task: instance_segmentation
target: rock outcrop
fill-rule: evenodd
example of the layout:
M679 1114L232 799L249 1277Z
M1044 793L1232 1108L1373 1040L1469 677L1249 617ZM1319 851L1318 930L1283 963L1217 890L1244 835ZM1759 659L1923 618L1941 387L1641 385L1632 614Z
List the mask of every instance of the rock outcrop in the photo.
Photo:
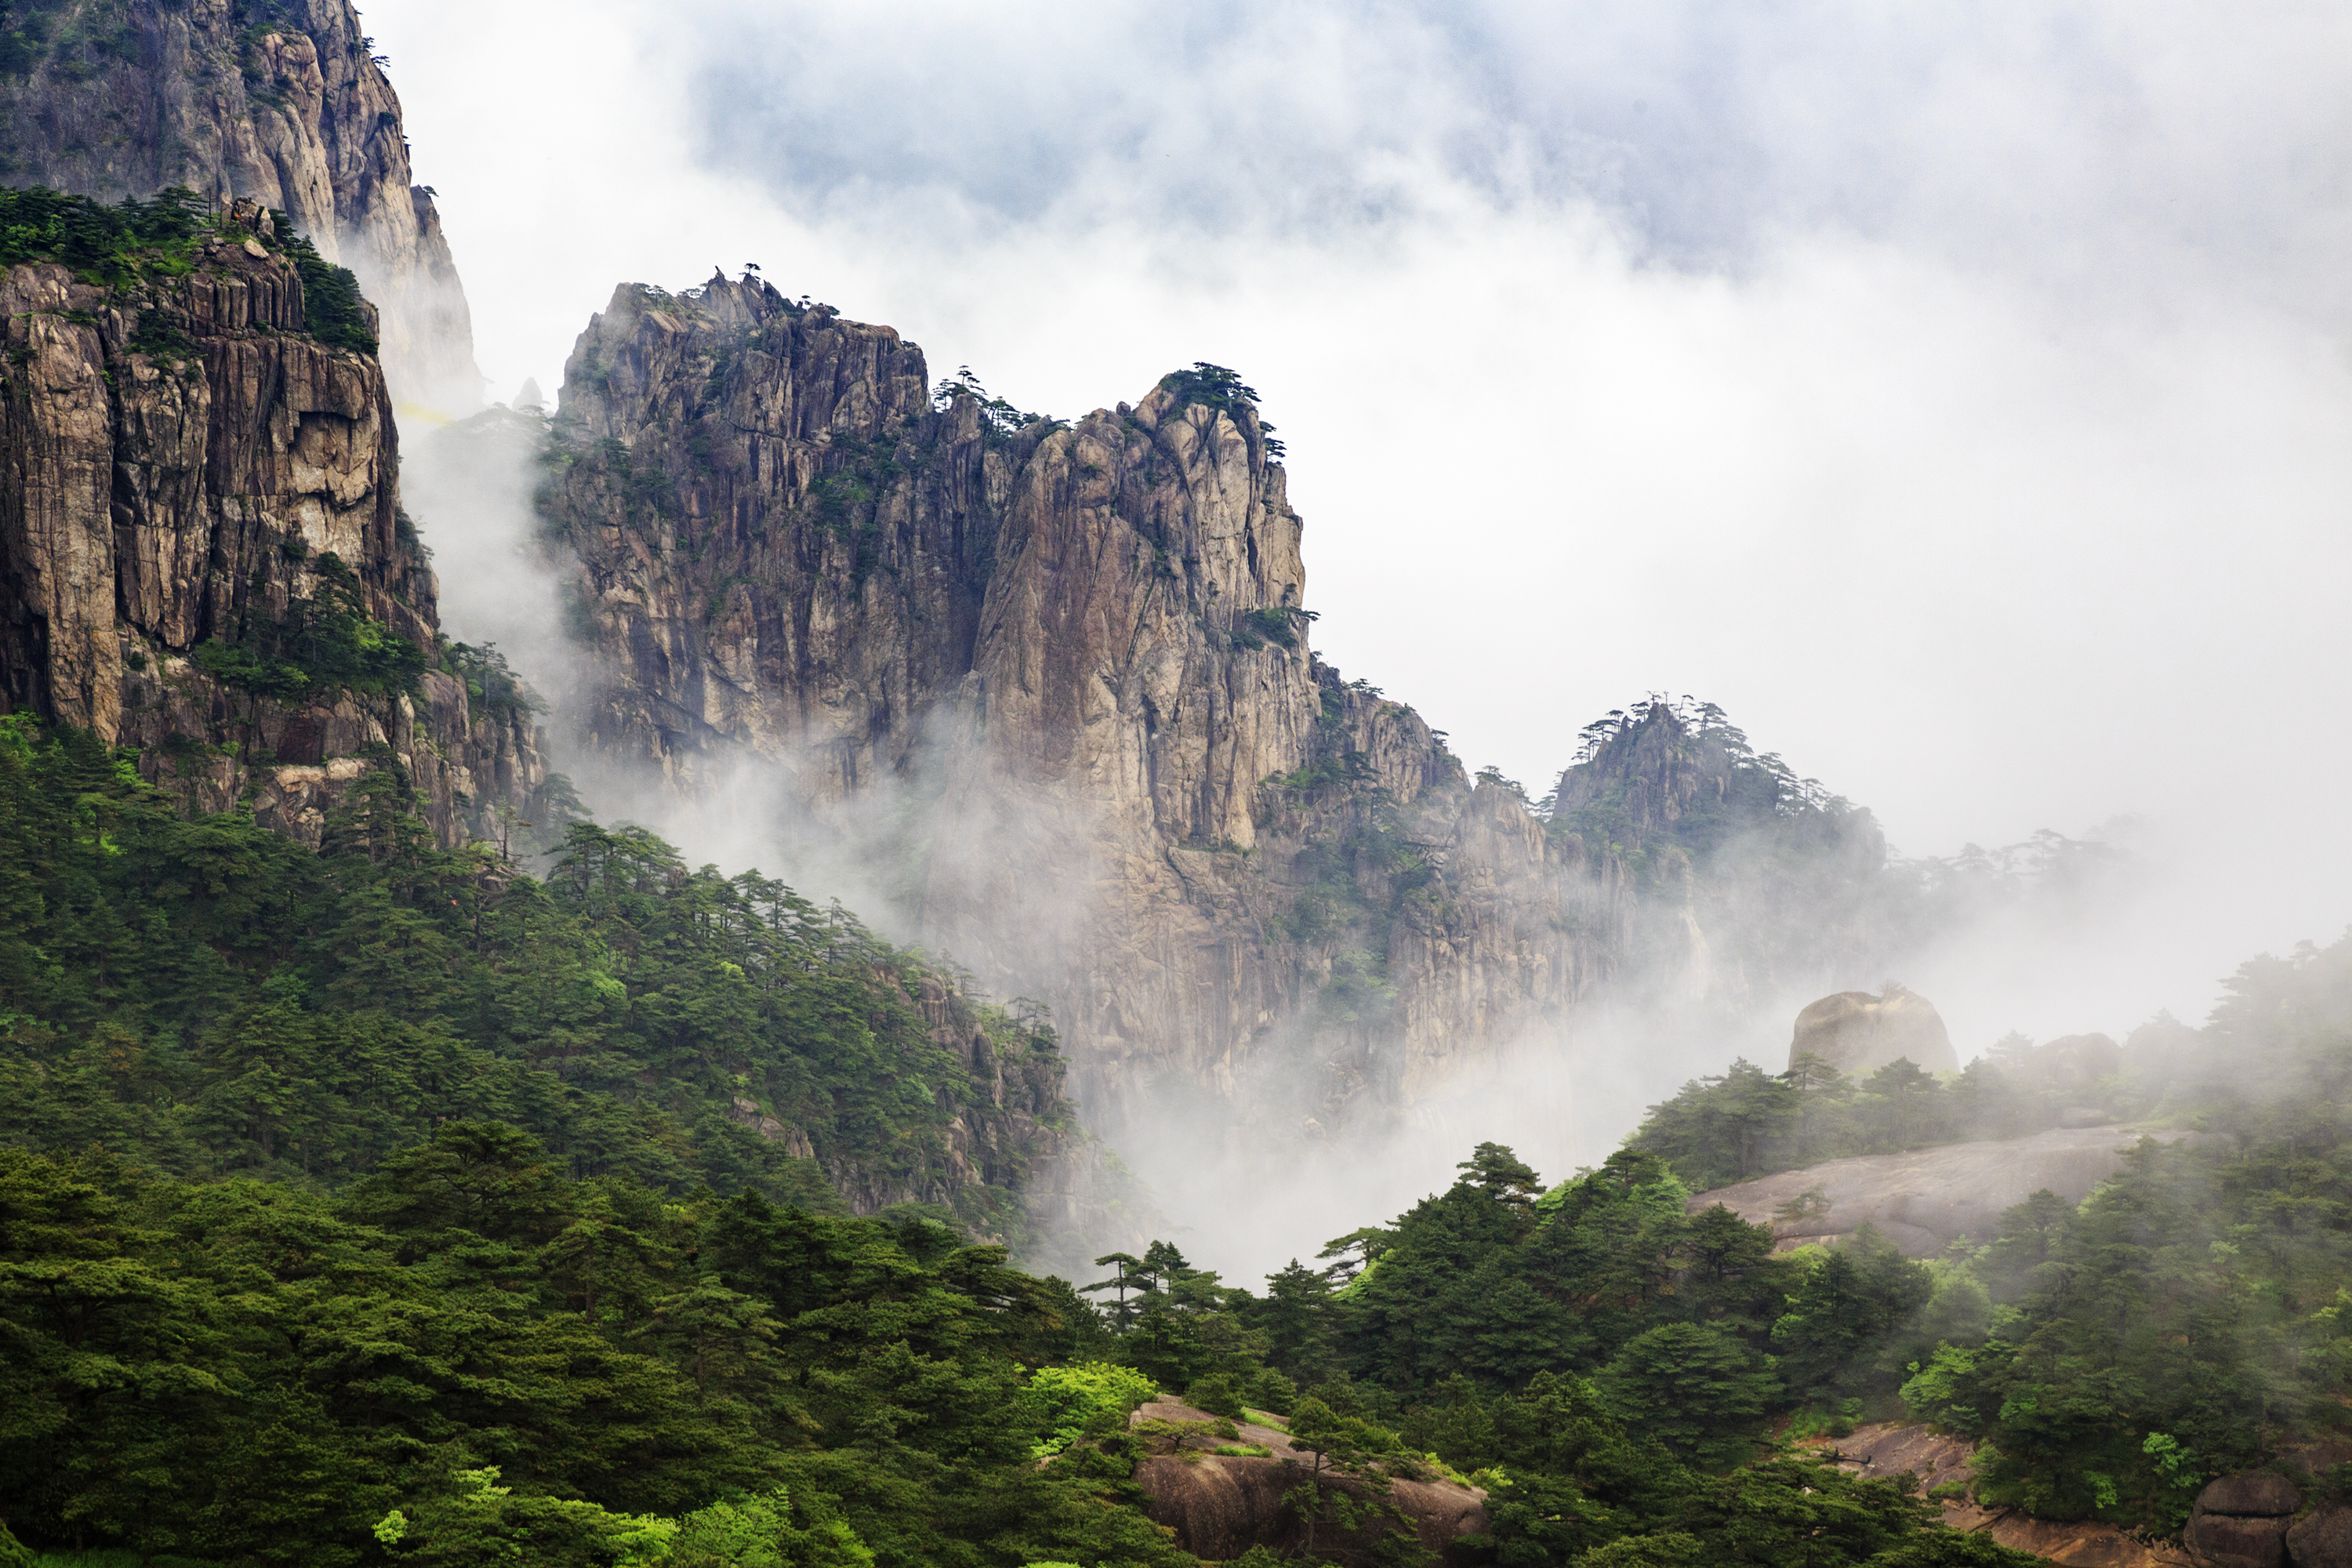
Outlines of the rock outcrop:
M1802 1009L1796 1021L1790 1055L1792 1068L1801 1056L1813 1056L1848 1078L1864 1078L1898 1060L1906 1060L1932 1075L1958 1071L1959 1064L1940 1016L1927 999L1900 986L1889 984L1877 997L1863 992L1842 992L1818 1000Z
M2325 1503L2292 1523L2285 1535L2287 1559L2297 1568L2352 1568L2352 1509L2341 1503Z
M1918 1478L1922 1489L1940 1495L1946 1522L1956 1529L1983 1533L2001 1545L2078 1568L2352 1568L2352 1510L2338 1502L2323 1502L2305 1512L2305 1495L2287 1475L2265 1470L2218 1477L2200 1491L2179 1543L2095 1521L2073 1522L2037 1519L2006 1507L1979 1504L1968 1490L1973 1482L1974 1442L1920 1424L1885 1423L1862 1426L1828 1447L1839 1468L1880 1479L1906 1472ZM2279 1461L2307 1479L2322 1476L2343 1459L2340 1437L2288 1442L2278 1454Z
M2201 1559L2221 1568L2284 1568L2290 1521L2303 1503L2298 1489L2286 1477L2268 1472L2252 1472L2219 1478L2201 1489L2182 1538L2184 1543Z
M229 227L200 246L192 272L122 288L81 282L62 265L19 264L0 276L7 363L0 367L0 701L142 749L142 771L212 810L248 802L257 820L316 845L337 807L386 787L415 805L445 845L496 834L496 812L524 813L545 775L528 709L512 700L500 707L437 638L434 577L398 507L396 432L378 362L307 336L303 277L262 240L267 220L248 205L238 210L258 231ZM410 668L412 679L345 685L249 656L257 641L331 605L354 644Z
M1865 1426L1831 1446L1831 1454L1840 1468L1868 1478L1888 1479L1906 1472L1917 1477L1923 1489L1948 1489L1940 1500L1946 1524L1955 1529L1984 1535L2002 1546L2074 1568L2192 1568L2195 1561L2187 1551L2169 1542L2150 1540L2106 1522L2043 1521L2011 1509L1980 1506L1964 1490L1975 1479L1971 1461L1975 1445L1968 1439L1939 1433L1926 1425L1888 1423Z
M901 921L972 965L989 989L1050 1003L1091 1125L1113 1133L1194 1104L1310 1131L1370 1107L1409 1104L1430 1084L1557 1023L1622 961L1631 921L1617 861L1548 827L1510 786L1472 781L1413 710L1325 667L1307 647L1301 531L1277 455L1247 391L1209 371L1173 375L1140 400L1065 425L1019 416L961 386L933 392L920 351L895 334L722 276L682 295L625 286L578 342L557 416L550 521L578 557L578 605L602 658L603 682L583 706L594 749L690 791L718 787L747 761L783 782L783 797L861 834L866 860L900 866Z
M1229 1562L1259 1546L1288 1557L1301 1553L1307 1542L1303 1521L1286 1496L1307 1481L1314 1456L1293 1447L1281 1429L1255 1424L1240 1424L1237 1443L1266 1447L1267 1458L1215 1456L1213 1438L1188 1438L1173 1452L1141 1459L1133 1478L1147 1496L1149 1518L1173 1530L1178 1546L1207 1562ZM1318 1532L1318 1552L1338 1561L1370 1560L1382 1537L1405 1529L1422 1549L1450 1568L1474 1560L1461 1539L1486 1531L1485 1492L1457 1482L1391 1477L1384 1494L1374 1495L1359 1479L1326 1473L1321 1483L1327 1493L1344 1495L1354 1507L1373 1503L1367 1524L1349 1531L1325 1522ZM1213 1415L1171 1400L1141 1406L1133 1422L1214 1423Z
M44 185L110 201L180 185L214 198L246 197L285 212L329 260L351 267L382 310L383 363L400 400L464 413L480 402L467 306L429 189L414 184L399 102L349 0L286 0L263 7L215 0L65 0L0 16L0 179L12 185Z
M1912 1257L1934 1257L1959 1237L1990 1240L2004 1211L2045 1189L2074 1204L2122 1166L2125 1155L2144 1134L2167 1142L2198 1142L2211 1135L2161 1129L2124 1126L2048 1131L2024 1137L1959 1143L1894 1154L1851 1157L1779 1173L1696 1195L1688 1203L1693 1214L1720 1204L1752 1224L1771 1226L1780 1249L1842 1240L1867 1223ZM1800 1218L1779 1217L1816 1189L1826 1202Z

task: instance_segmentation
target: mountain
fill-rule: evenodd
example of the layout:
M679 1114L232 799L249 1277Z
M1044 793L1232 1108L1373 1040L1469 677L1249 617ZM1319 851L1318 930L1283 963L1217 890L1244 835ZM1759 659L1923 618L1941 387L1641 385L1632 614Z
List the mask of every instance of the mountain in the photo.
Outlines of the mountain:
M546 779L528 702L494 658L446 644L438 634L434 574L399 501L397 430L373 339L375 318L352 279L247 201L217 216L199 199L109 208L51 192L0 192L11 263L0 279L7 347L0 414L0 682L8 705L140 750L142 772L210 811L247 804L257 820L316 845L329 813L368 776L385 772L445 846L502 834L500 820L530 816Z
M327 260L350 267L381 311L383 366L402 403L463 414L480 403L468 308L429 188L414 184L399 100L350 0L35 0L0 9L0 183L58 189L110 202L182 185L216 203L242 197L285 214Z
M589 752L676 795L721 795L752 777L809 840L825 821L878 911L971 965L988 988L1051 1004L1090 1124L1115 1135L1184 1110L1309 1136L1421 1105L1521 1049L1557 1056L1602 998L1701 1010L1748 1005L1785 987L1876 980L1890 874L1883 837L1862 812L1753 752L1715 710L1655 701L1604 722L1545 811L1499 776L1474 780L1415 710L1326 665L1310 648L1302 520L1287 501L1281 445L1233 372L1201 364L1072 423L1020 413L964 375L936 385L919 346L757 280L719 277L680 293L626 284L582 334L567 366L543 503L548 534L575 564L570 623L597 654L576 704ZM1838 917L1801 931L1791 919L1833 904Z

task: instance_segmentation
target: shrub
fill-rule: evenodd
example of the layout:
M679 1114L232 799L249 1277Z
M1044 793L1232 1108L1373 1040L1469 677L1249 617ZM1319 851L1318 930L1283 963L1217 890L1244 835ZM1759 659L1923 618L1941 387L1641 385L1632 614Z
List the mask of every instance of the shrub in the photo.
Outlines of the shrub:
M1238 1419L1244 1415L1242 1394L1233 1377L1219 1373L1202 1377L1192 1384L1187 1394L1187 1403L1212 1415Z
M1070 1366L1040 1368L1033 1373L1023 1394L1028 1429L1039 1435L1032 1451L1039 1458L1054 1456L1100 1427L1115 1431L1136 1408L1158 1396L1157 1384L1135 1368L1097 1362Z

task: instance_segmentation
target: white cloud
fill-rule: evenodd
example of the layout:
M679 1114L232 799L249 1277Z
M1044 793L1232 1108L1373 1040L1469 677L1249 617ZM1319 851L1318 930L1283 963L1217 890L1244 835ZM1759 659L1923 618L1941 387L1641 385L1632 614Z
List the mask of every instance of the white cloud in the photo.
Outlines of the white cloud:
M2165 824L2175 873L2097 941L1948 978L1966 1052L2003 1029L2126 1028L2159 1004L2195 1016L2236 960L2352 921L2352 834L2335 798L2352 745L2336 721L2352 658L2342 586L2352 565L2352 373L2345 351L2352 13L2331 7L1528 5L865 5L802 4L375 0L369 21L394 54L420 169L438 185L497 394L533 374L551 388L572 337L624 278L678 286L741 263L923 342L939 374L967 363L1019 405L1067 414L1137 395L1165 370L1201 358L1244 369L1286 438L1326 656L1419 705L1474 764L1495 761L1540 794L1585 720L1654 688L1708 696L1795 766L1877 809L1904 849L1925 854L2140 813Z

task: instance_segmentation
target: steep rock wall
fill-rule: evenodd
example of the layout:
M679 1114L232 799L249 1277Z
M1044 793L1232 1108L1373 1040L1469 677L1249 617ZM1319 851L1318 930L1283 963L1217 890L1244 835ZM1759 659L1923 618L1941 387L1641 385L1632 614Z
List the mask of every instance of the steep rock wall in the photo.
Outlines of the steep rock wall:
M399 101L348 0L68 0L53 7L0 15L0 178L14 185L45 185L110 201L180 184L217 198L247 197L286 212L328 258L351 267L382 310L383 362L401 400L463 413L479 403L468 310L429 190L414 184Z
M1321 665L1307 647L1301 521L1287 501L1283 468L1245 389L1195 373L1066 426L1027 418L953 385L932 394L920 350L893 333L723 276L679 295L625 285L578 341L556 422L548 523L577 556L577 620L599 654L584 722L594 747L693 791L747 760L782 775L803 809L887 797L891 825L880 858L905 865L903 914L997 991L1051 1004L1090 1123L1114 1133L1195 1100L1220 1115L1306 1130L1408 1106L1440 1081L1564 1016L1622 962L1631 926L1622 868L1573 836L1551 834L1507 786L1473 784L1417 714Z
M213 811L248 802L258 819L315 845L360 780L383 775L415 805L444 845L495 832L498 811L523 812L546 776L527 710L485 710L437 640L433 576L398 510L396 435L382 372L374 359L308 338L301 277L284 257L230 230L204 247L189 274L119 289L78 280L64 266L25 263L0 274L6 362L0 369L0 700L142 749L142 769ZM372 635L401 638L419 651L414 689L365 693L325 685L268 696L208 673L200 659L319 597L333 572L339 562Z

